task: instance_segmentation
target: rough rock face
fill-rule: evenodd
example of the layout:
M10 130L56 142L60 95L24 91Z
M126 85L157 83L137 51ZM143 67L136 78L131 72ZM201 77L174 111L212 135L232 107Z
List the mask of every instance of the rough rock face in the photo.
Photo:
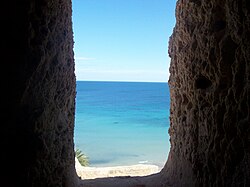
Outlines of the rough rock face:
M18 1L13 1L5 2L2 7L5 14L1 16L1 23L6 26L2 29L5 33L2 35L5 39L3 42L3 56L7 57L5 70L5 79L7 83L3 89L6 94L7 101L4 106L7 123L2 125L3 139L1 149L4 163L9 163L5 169L4 179L8 182L6 186L65 186L74 186L75 182L74 155L73 133L74 127L75 93L75 82L73 52L73 40L71 14L71 1L67 0L36 0Z
M207 1L191 0L179 0L176 9L176 25L170 39L169 53L171 58L170 77L169 81L171 96L171 114L170 119L171 123L169 131L171 139L171 149L167 163L161 174L174 186L250 186L250 113L249 109L250 50L250 4L248 0L211 0Z

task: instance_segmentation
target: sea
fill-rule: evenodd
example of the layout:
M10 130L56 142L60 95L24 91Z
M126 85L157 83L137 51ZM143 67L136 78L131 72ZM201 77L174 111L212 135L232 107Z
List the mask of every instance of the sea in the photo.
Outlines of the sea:
M168 130L169 126L169 111L170 105L169 88L167 83L137 82L115 82L93 81L77 81L76 88L77 92L76 97L76 103L75 126L74 135L75 149L79 149L89 158L90 166L97 167L102 167L141 164L153 164L159 166L159 169L163 167L167 159L170 147Z

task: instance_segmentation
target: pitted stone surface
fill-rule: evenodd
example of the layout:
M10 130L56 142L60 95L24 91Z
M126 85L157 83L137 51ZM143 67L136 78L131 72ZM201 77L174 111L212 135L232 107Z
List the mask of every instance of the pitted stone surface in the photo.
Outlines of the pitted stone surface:
M249 149L250 145L249 96L250 48L250 15L249 2L245 0L234 1L234 0L221 1L213 0L209 1L179 0L177 4L176 13L176 25L169 43L169 54L171 58L170 76L169 83L171 95L171 111L170 119L171 123L169 131L171 139L171 149L168 161L165 167L163 174L176 186L238 186L250 184L250 158L249 160L250 153Z
M8 68L6 68L8 84L5 90L9 93L6 106L5 111L9 111L5 134L6 150L6 159L10 160L6 173L10 173L11 177L6 185L12 186L75 186L76 173L74 167L74 144L73 140L75 108L75 84L73 45L72 21L71 14L71 0L38 0L16 1L6 2L8 7L2 6L10 12L1 17L1 21L5 19L8 26L4 27L7 31L5 36L9 39L4 47L6 57L10 51L7 63Z

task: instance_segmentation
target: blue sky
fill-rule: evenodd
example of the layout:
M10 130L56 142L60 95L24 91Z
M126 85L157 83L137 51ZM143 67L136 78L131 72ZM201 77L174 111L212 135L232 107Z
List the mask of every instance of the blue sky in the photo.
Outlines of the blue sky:
M74 42L75 67L76 79L79 80L105 81L128 81L151 82L168 82L170 59L168 55L168 41L173 29L175 22L175 6L176 0L73 0L73 20Z

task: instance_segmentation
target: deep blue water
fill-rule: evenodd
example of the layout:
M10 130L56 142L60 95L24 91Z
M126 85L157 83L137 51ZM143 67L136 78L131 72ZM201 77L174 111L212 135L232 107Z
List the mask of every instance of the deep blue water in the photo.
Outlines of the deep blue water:
M107 166L128 165L142 163L155 164L161 167L165 164L169 150L169 137L168 133L169 123L169 89L167 83L149 83L127 82L107 82L77 81L76 113L75 130L75 147L81 149L89 158L91 166Z

